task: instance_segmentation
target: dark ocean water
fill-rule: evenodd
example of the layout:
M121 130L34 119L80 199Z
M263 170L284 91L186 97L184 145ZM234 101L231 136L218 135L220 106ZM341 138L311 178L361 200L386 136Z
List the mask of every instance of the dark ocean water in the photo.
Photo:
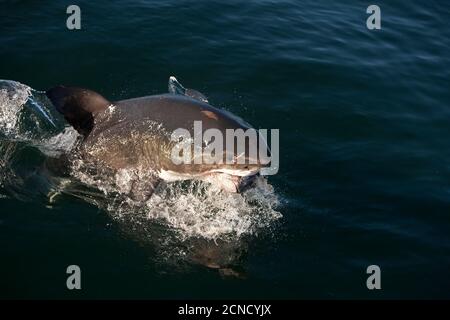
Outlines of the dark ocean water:
M225 276L216 269L170 257L171 244L159 245L170 232L162 225L127 225L127 221L117 221L104 209L64 194L51 207L36 178L21 189L14 184L34 172L42 155L36 148L26 147L11 157L7 152L8 139L1 140L2 182L0 187L0 298L450 298L450 24L450 4L446 1L376 1L381 9L381 30L367 30L366 25L368 1L234 1L150 1L77 1L82 13L82 30L67 31L65 10L72 1L2 1L0 5L0 78L18 81L40 91L62 83L93 89L114 100L166 92L168 76L174 75L185 85L205 93L213 105L223 107L240 116L258 128L280 128L280 172L269 180L281 202L277 208L282 217L256 234L248 235L231 245L220 242L215 254L230 260L241 276ZM66 287L66 266L78 264L82 271L82 290L69 291ZM381 266L382 290L369 291L366 286L366 267L373 264ZM16 180L11 179L7 170L18 171ZM157 233L156 240L147 240Z

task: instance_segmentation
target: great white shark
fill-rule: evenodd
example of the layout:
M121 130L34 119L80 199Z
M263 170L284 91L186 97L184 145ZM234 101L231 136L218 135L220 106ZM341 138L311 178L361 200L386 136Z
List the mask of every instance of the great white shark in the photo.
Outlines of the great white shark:
M223 138L227 129L239 129L246 130L252 127L242 119L224 110L210 105L206 96L195 90L185 88L172 76L169 80L169 93L135 98L111 102L98 93L88 89L60 85L47 90L46 94L58 112L62 114L68 123L82 135L82 141L77 148L78 154L89 163L116 171L123 169L138 168L142 170L148 169L155 173L155 179L151 185L146 186L146 195L150 195L160 180L171 181L194 179L206 181L230 192L239 192L248 187L266 164L246 153L244 162L236 163L187 163L178 164L174 163L171 153L176 142L171 139L171 133L180 128L187 130L194 136L194 122L201 121L203 131L210 129L216 129L223 133ZM246 141L245 150L248 151L250 147L268 147L266 146L252 146L250 141ZM232 150L234 158L243 157L236 150Z

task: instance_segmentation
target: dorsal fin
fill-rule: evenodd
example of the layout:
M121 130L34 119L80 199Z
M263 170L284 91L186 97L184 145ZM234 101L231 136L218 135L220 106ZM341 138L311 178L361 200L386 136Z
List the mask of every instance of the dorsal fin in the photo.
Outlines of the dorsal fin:
M112 103L99 94L93 91L87 89L72 87L57 86L46 91L46 95L51 101L59 113L64 114L64 118L81 134L87 136L92 130L94 123L94 115L108 108Z
M203 94L196 90L183 87L173 75L169 79L169 85L168 83L169 92L173 94L177 94L184 95L203 102L208 103L209 103L207 97Z

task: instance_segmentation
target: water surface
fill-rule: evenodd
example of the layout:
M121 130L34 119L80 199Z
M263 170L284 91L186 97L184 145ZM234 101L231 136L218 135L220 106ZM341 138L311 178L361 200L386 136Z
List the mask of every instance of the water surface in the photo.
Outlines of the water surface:
M168 77L174 74L184 85L206 93L211 103L237 114L258 128L280 128L280 173L268 179L279 202L274 210L282 216L251 231L213 246L198 236L186 239L162 223L141 223L113 217L119 208L105 208L88 199L63 193L51 204L46 189L54 184L38 171L47 156L39 142L49 147L49 139L60 133L30 110L17 123L33 134L30 139L12 139L3 126L1 133L0 184L0 297L8 298L450 298L450 217L449 34L450 5L445 1L377 1L382 11L382 30L371 31L366 28L368 2L360 1L181 1L78 1L82 14L82 30L69 32L65 27L67 0L43 4L35 1L0 1L0 78L23 83L34 90L44 90L59 83L90 88L113 100L166 92ZM218 195L199 193L163 194L165 206L179 203L208 203L191 216L206 216ZM82 291L67 291L65 268L72 263L82 267ZM366 268L373 263L382 269L382 291L366 290ZM224 218L248 207L221 197ZM226 275L205 263L204 251L213 262L231 265L236 274ZM35 121L41 121L42 131L36 131ZM206 225L217 223L212 213ZM182 258L186 251L191 259Z

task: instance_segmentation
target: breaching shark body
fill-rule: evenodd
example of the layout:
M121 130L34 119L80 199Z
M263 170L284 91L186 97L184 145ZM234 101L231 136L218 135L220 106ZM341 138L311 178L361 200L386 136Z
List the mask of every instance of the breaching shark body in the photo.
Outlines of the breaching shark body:
M172 181L194 179L210 182L229 192L239 192L249 185L264 167L258 159L250 159L248 154L245 154L246 160L244 164L232 163L197 164L193 162L178 164L173 162L172 151L176 142L171 139L171 133L180 128L187 129L194 137L194 121L201 121L203 131L214 128L222 132L225 138L227 129L239 129L246 130L252 127L239 118L226 111L211 106L205 96L197 91L183 88L175 78L171 77L169 81L169 93L111 102L96 92L82 88L58 86L47 90L46 94L56 108L64 117L84 138L78 147L77 152L85 162L116 172L129 169L148 170L154 173L151 183L136 189L144 190L139 198L149 197L160 181ZM242 157L233 150L235 158ZM246 145L246 151L250 145Z

